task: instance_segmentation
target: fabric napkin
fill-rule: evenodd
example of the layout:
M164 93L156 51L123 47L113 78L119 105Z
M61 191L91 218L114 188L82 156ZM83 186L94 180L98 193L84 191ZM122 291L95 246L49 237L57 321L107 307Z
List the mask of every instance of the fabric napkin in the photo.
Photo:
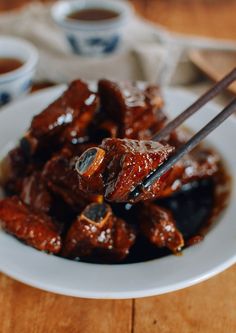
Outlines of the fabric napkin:
M101 58L87 58L76 55L72 53L60 28L55 24L50 16L50 8L39 3L35 3L24 8L19 12L14 12L6 14L0 16L0 33L22 37L32 42L39 50L40 58L36 80L51 80L57 82L62 82L69 81L77 77L81 77L85 79L97 79L103 77L114 78L118 79L145 80L156 82L163 67L167 65L166 62L169 49L156 42L155 38L148 27L139 20L135 19L130 23L125 34L125 38L122 49L117 53ZM178 56L178 52L176 52L172 60L173 65L177 64Z
M194 77L194 72L188 61L184 51L190 47L207 47L236 49L236 43L228 41L224 42L204 39L186 37L176 34L171 34L161 27L145 21L138 17L134 17L125 31L125 36L123 45L120 51L110 56L99 58L86 58L73 54L61 30L53 21L50 15L50 7L38 3L34 3L25 7L21 10L0 15L0 34L11 35L22 37L32 42L37 48L39 52L39 62L37 74L35 79L39 81L47 80L59 83L70 81L78 77L91 80L95 80L102 77L113 78L120 80L145 80L154 83L161 83L162 85L187 83L192 81Z

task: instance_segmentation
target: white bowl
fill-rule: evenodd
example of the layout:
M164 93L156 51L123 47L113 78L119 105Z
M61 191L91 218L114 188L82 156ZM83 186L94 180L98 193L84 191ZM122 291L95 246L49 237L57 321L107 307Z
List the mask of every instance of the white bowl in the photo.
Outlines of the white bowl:
M121 43L123 33L128 22L132 16L132 6L125 1L111 0L89 0L85 1L74 0L70 1L65 1L57 2L52 8L51 13L54 20L64 32L73 52L77 54L92 56L97 56L106 55L116 51ZM68 14L78 10L85 9L88 8L95 8L113 10L119 14L117 17L101 21L80 21L67 18Z
M7 103L16 98L26 94L30 89L32 84L32 80L36 70L36 66L38 61L38 54L36 48L30 43L22 39L8 36L0 36L0 57L8 58L14 58L18 59L23 62L23 65L17 69L13 71L0 75L0 106Z
M214 224L202 242L184 250L182 256L171 255L158 259L140 263L115 265L104 265L84 263L68 260L40 252L22 243L4 232L0 230L0 270L12 277L27 284L46 290L66 295L90 298L131 298L162 294L192 285L204 280L220 272L236 262L236 225L235 221L236 211L236 191L234 183L230 203L218 222ZM8 106L0 113L0 150L3 154L14 145L28 127L33 116L39 112L62 93L65 87L54 87L28 97L23 100ZM222 155L234 180L236 176L236 162L235 145L236 119L232 116L209 136L209 143L216 147ZM183 90L167 89L164 94L168 110L172 118L192 103L197 98ZM215 116L219 109L216 105L209 103L201 113L187 122L188 126L196 132L204 123Z

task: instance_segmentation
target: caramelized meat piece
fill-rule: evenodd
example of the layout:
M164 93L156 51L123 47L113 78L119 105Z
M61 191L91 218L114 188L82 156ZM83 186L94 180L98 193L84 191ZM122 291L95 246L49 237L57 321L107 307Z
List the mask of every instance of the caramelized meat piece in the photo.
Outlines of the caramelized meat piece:
M83 153L88 149L94 147L96 144L92 142L87 142L89 143L79 143L75 144L69 143L65 144L62 149L53 156L59 155L61 154L71 158L74 158L81 155Z
M22 141L22 145L28 148L29 153L33 154L37 149L39 145L43 146L47 146L48 142L53 138L62 134L62 141L75 137L84 136L86 128L92 119L95 112L99 105L98 97L95 93L90 91L87 84L80 80L76 80L70 84L69 88L65 91L63 95L50 105L42 112L34 117L29 130Z
M160 194L160 197L166 197L179 190L185 185L201 179L207 178L211 177L215 175L219 169L219 155L211 149L202 147L196 149L189 154L184 156L180 161L175 164L170 173L168 177L166 186Z
M170 145L176 147L174 148L179 148L189 140L191 136L187 131L180 128L181 129L177 129L172 132L171 133L164 141L163 139L162 143L167 143Z
M95 202L100 202L104 199L100 196L86 194L79 189L78 182L78 175L75 169L75 159L71 155L71 151L65 148L60 154L55 156L50 160L46 164L43 171L43 177L49 189L54 193L60 196L74 211L79 212L86 207L88 203Z
M87 126L91 120L91 117L85 126L85 122L82 122L81 124L81 119L79 118L77 119L75 119L73 123L65 128L60 137L60 142L65 143L77 144L80 143L85 143L89 141L89 137L87 133ZM87 114L86 114L86 116L91 116Z
M61 248L61 238L54 223L53 222L50 217L42 213L35 212L31 210L16 197L12 197L0 201L0 226L9 233L12 234L27 244L32 246L39 250L46 251L50 253L58 253Z
M116 123L112 121L106 120L102 122L99 128L100 134L101 137L103 133L103 135L102 139L107 137L116 138L117 136L118 131L118 127ZM99 133L96 134L99 136Z
M135 234L133 228L125 223L122 219L117 218L113 215L110 207L106 204L91 204L85 208L85 209L72 225L68 232L63 250L63 255L70 258L78 258L103 262L118 262L124 259L128 255L130 247L134 244L135 238Z
M184 245L184 241L183 237L181 233L177 228L171 212L163 208L151 203L147 203L142 205L139 211L140 231L146 236L150 242L158 247L166 247L170 249L174 253L179 252Z
M97 147L92 147L86 151L76 163L76 169L79 173L80 177L79 178L79 186L81 190L85 193L91 193L95 194L99 193L103 193L105 184L104 183L104 178L103 174L106 168L106 164L104 159L106 155L105 150Z
M155 86L150 86L143 90L142 90L135 85L130 83L117 83L107 80L100 80L98 85L99 93L101 100L102 109L105 113L104 118L114 121L118 126L118 131L117 135L119 138L140 139L149 139L159 130L163 127L166 121L166 117L162 111L163 104L163 100L160 95L159 87Z
M104 138L116 138L118 135L118 128L117 124L113 121L109 120L97 121L96 117L95 117L93 125L91 126L89 134L93 141L99 144L101 143Z
M47 213L50 211L52 200L51 196L45 184L41 174L40 172L33 172L30 176L26 177L23 181L21 195L20 194L21 199L24 203L32 208L37 211Z
M164 162L172 152L174 148L170 146L150 141L142 141L123 139L104 139L100 148L92 148L86 151L78 160L76 166L79 176L81 190L87 192L104 194L104 197L109 201L124 202L129 200L129 194L137 185L141 183L143 179ZM157 180L153 186L144 193L139 196L137 200L145 200L157 197L159 193L165 186L165 180L168 173Z
M187 165L187 159L189 159L190 163L189 161L190 166L188 166L188 170L187 172L185 171L186 174L191 175L192 173L192 177L196 177L196 179L200 179L208 177L212 177L218 170L219 172L219 166L220 158L219 154L212 149L211 149L204 147L199 147L199 148L192 151L189 155L190 156L185 156L185 162Z
M69 125L65 128L60 136L60 142L63 143L67 143L75 145L89 142L88 127L88 126L91 121L93 117L94 112L90 113L86 112L77 118Z
M24 155L23 150L19 147L15 147L17 148L12 149L7 155L0 163L0 184L4 186L5 190L9 193L13 194L17 194L21 191L23 178L27 174L28 168L28 162Z

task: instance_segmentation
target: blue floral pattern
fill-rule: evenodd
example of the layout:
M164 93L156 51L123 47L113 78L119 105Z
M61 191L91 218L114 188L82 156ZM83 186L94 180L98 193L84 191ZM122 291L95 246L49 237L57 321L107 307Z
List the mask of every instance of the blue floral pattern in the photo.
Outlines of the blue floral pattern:
M94 38L90 38L86 40L87 44L91 46L97 46L102 48L103 49L103 53L109 53L113 52L116 48L119 42L119 36L117 35L114 36L108 39L102 38L97 38L99 37Z
M71 44L72 49L75 54L80 54L82 53L81 50L78 40L72 35L68 35L67 38L69 42L70 46Z
M120 41L120 39L119 35L114 35L111 37L93 37L85 39L81 39L81 41L76 37L72 35L67 35L67 38L70 45L72 49L75 54L83 54L87 52L83 50L83 47L88 50L90 49L91 53L95 53L108 54L113 52L117 47Z
M11 95L7 92L0 92L0 106L4 105L11 101Z

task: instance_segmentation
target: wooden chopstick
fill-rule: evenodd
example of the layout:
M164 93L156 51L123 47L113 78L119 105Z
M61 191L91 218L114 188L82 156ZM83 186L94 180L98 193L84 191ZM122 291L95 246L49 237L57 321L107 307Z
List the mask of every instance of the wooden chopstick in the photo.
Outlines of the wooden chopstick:
M223 79L218 82L211 88L205 93L195 102L178 116L169 123L152 138L153 141L160 141L164 139L166 137L175 129L180 125L187 119L196 112L203 106L211 100L217 95L230 85L235 79L236 81L236 68L234 68L231 72L226 75Z
M146 177L144 181L133 190L130 194L129 198L132 199L137 198L139 194L147 189L158 179L165 173L177 162L186 154L190 152L193 149L207 136L225 120L234 112L236 111L236 97L226 108L205 126L186 143L182 147L178 149L176 153L173 155L157 169L147 177Z
M132 200L136 198L143 192L149 188L158 179L172 167L177 162L186 154L190 152L194 148L207 136L225 120L234 112L236 111L236 98L234 98L231 103L227 106L214 118L198 132L188 141L184 145L180 147L174 155L173 155L157 169L145 178L135 189L131 191L129 195L129 199ZM176 118L167 125L164 129L154 136L152 140L159 141L163 139L168 135L188 118L200 109L204 105L221 92L236 79L236 67L231 72L204 94L194 103Z

